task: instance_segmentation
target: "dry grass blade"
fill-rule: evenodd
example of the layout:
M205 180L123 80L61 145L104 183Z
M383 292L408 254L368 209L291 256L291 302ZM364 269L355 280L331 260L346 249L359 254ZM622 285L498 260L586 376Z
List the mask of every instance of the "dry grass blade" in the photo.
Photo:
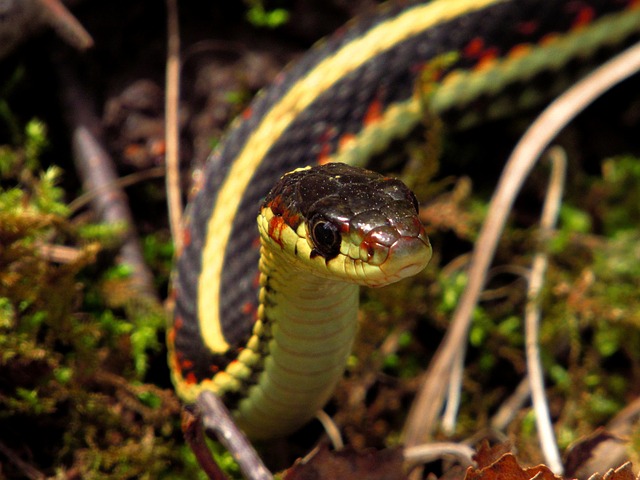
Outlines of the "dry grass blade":
M434 430L443 404L453 362L462 345L466 343L471 316L485 282L486 273L494 254L498 239L503 229L514 199L541 152L565 125L597 97L617 83L640 70L640 43L618 55L578 83L555 101L543 112L519 143L505 166L474 251L469 272L469 282L455 312L450 326L422 381L422 385L406 421L404 435L406 446L416 446L429 438Z
M114 186L120 189L124 189L138 183L157 178L164 177L166 173L165 167L160 166L148 169L148 170L137 172L119 178L112 184L106 185L100 190L93 190L85 192L69 203L68 207L73 212L77 211L94 201L97 196L107 193Z
M166 184L169 221L176 254L180 254L182 247L182 239L178 232L181 224L182 208L179 168L179 118L178 120L180 81L180 43L177 0L167 0L167 48L165 110L166 174Z
M7 447L4 443L0 442L0 453L4 455L7 459L19 469L24 476L26 478L30 480L45 480L46 476L41 472L31 465L20 458L17 454Z
M562 195L566 178L567 161L564 152L557 148L553 148L549 153L552 165L551 179L545 200L538 238L540 251L535 254L528 284L528 298L525 311L525 334L527 366L538 433L543 453L547 464L552 471L559 475L563 473L563 466L557 445L549 412L544 385L543 371L538 340L540 317L539 297L544 283L544 278L548 263L548 255L544 248L556 224L561 204Z
M466 354L466 344L461 347L452 363L445 410L442 419L442 429L446 435L454 435L457 423L457 416L461 399L461 391L464 373L464 365Z
M474 465L473 457L476 453L474 449L466 445L458 443L440 442L442 443L433 443L416 446L404 449L403 453L406 465L408 469L421 464L434 461L446 457L453 457L464 467Z
M499 432L503 432L515 417L522 407L529 399L531 394L530 385L528 377L524 377L514 391L500 407L494 416L492 417L490 422L491 428Z
M344 448L344 442L341 435L340 431L338 427L331 417L323 410L319 410L316 414L316 419L322 424L323 428L331 443L333 447L336 451L340 450Z

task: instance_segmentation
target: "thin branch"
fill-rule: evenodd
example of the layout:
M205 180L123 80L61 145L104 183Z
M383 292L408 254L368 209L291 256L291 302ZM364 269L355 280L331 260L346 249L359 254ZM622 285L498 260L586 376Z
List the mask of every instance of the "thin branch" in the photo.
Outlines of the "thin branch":
M72 46L80 50L84 50L93 46L93 40L90 35L60 0L16 0L12 1L2 0L0 4L2 11L0 17L0 34L2 38L0 45L0 59L8 56L18 44L34 33L46 26L53 27L62 39Z
M238 464L245 478L249 480L272 480L273 476L264 465L249 441L244 434L234 423L231 415L220 399L212 392L204 391L198 396L197 404L202 414L202 420L206 429L215 435L217 439L232 455Z
M20 458L16 453L4 444L5 443L0 442L0 452L14 465L19 469L24 476L30 480L43 480L47 477L44 474L28 463Z
M62 264L69 264L75 262L83 255L83 251L78 248L61 245L55 245L37 242L34 245L41 256L51 262L54 262Z
M41 6L43 19L55 29L59 36L63 38L67 43L80 50L86 50L94 45L94 41L90 34L86 31L82 25L64 5L60 0L35 0Z
M530 385L528 377L524 377L513 392L509 397L500 407L496 413L492 418L490 423L492 428L501 432L505 430L522 407L529 399L531 394Z
M183 434L197 460L199 465L210 480L228 480L228 476L221 469L213 457L206 442L201 419L197 412L195 413L185 408L182 413L182 417L181 421Z
M470 466L474 465L473 456L476 453L474 449L466 445L458 443L443 442L439 443L437 442L406 448L402 451L407 469L429 462L437 460L447 456L454 456L462 466Z
M432 435L443 403L452 363L456 355L462 338L466 338L471 320L471 316L485 282L487 269L494 255L497 243L516 195L537 160L540 151L544 149L563 127L590 103L613 85L628 77L640 69L640 43L618 55L579 82L557 99L541 114L516 147L504 169L474 250L469 273L469 282L455 312L450 326L422 381L422 385L406 421L404 435L406 445L411 446L422 443Z
M129 208L126 195L117 185L117 175L114 163L100 140L101 125L92 108L89 96L70 68L59 62L58 69L62 94L63 111L68 112L67 118L72 134L72 146L74 161L85 191L98 191L103 193L92 198L92 206L101 221L110 224L123 225L126 229L120 253L120 263L128 265L132 270L132 285L147 298L156 299L157 297L153 283L153 277L144 260L140 243Z
M543 371L540 358L538 336L540 317L539 298L544 282L544 278L548 262L548 255L545 250L545 246L556 224L560 208L566 175L566 157L561 149L553 148L549 153L552 165L551 179L543 208L538 241L541 250L534 255L527 293L528 298L525 310L525 337L527 366L538 433L543 453L547 464L552 471L558 475L563 474L563 467L553 429L548 407L544 385Z
M316 418L322 425L324 430L332 444L332 445L335 450L340 450L344 448L344 443L339 429L336 424L330 416L323 410L319 410L316 414Z
M71 212L75 212L82 208L86 205L94 201L96 197L105 193L114 187L121 189L123 189L148 180L165 176L166 170L162 165L158 167L154 167L146 170L135 172L117 179L113 184L105 185L103 190L97 190L87 191L82 194L69 203L68 207Z
M180 43L178 9L176 0L167 0L167 49L166 72L165 121L166 167L166 185L169 221L176 254L178 256L182 249L182 238L179 233L182 213L182 204L180 184L179 157L179 102L180 80Z
M460 403L464 371L464 364L466 353L467 342L462 342L452 365L447 397L446 406L442 420L442 428L445 434L452 435L455 431L457 420L457 416Z

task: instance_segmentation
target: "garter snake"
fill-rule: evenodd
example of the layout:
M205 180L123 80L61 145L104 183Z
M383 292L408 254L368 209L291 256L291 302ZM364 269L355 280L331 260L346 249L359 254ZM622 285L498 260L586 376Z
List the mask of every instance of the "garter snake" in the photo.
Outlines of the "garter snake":
M355 321L345 322L344 309L357 309L357 287L326 283L325 273L318 273L329 257L347 252L357 259L361 252L343 242L327 254L299 235L313 234L295 202L281 202L278 195L263 200L272 187L287 172L309 165L337 162L360 166L414 129L425 116L425 101L414 93L420 75L445 55L448 59L438 70L427 108L436 114L454 111L463 123L473 112L474 102L498 96L506 89L516 90L544 71L551 74L599 53L611 51L640 32L640 2L634 0L436 0L429 2L390 2L375 14L352 23L311 50L256 98L211 156L189 208L184 228L184 249L178 258L174 286L176 309L168 333L170 365L176 389L184 401L194 401L202 389L211 389L225 401L247 433L256 439L284 435L306 422L330 395L355 332ZM306 255L304 270L278 278L278 262L288 262L286 255L260 253L270 241L283 252ZM339 360L328 367L317 360L331 349ZM276 292L284 298L294 291L306 291L304 299L274 300ZM259 224L263 234L259 237L255 215L263 203ZM309 318L303 327L291 318ZM423 265L428 254L421 252L422 260L410 264ZM330 239L331 230L321 234ZM295 245L306 247L297 253ZM337 323L323 323L333 317ZM345 176L358 175L349 170Z

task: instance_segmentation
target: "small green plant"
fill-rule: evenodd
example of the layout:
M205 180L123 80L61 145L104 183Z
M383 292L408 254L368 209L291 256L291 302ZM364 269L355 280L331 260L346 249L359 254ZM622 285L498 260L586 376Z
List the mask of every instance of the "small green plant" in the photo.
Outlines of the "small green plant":
M245 0L249 8L246 15L249 22L256 27L273 29L279 27L288 22L289 18L289 13L286 9L278 8L271 10L266 10L262 0Z

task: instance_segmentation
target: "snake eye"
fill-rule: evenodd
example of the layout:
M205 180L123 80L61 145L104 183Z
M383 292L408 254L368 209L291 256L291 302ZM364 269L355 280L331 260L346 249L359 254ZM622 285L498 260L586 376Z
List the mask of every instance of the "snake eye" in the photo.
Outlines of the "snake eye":
M339 253L341 244L341 236L337 226L330 222L324 219L318 219L311 224L311 235L314 246L314 250L319 254L325 258L333 258Z

